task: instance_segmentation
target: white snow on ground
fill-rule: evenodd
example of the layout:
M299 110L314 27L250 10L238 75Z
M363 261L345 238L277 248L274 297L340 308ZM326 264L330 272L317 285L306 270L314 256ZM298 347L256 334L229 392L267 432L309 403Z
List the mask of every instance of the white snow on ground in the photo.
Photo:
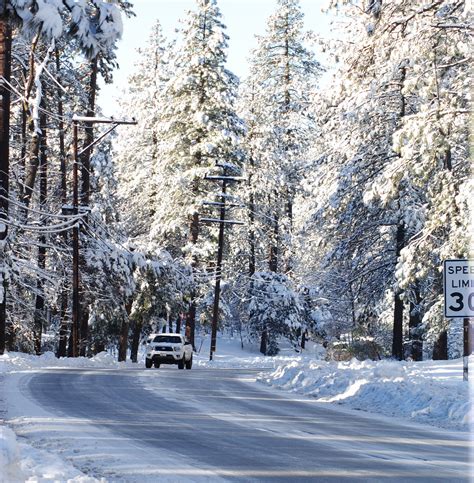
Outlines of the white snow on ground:
M202 347L199 338L195 346L199 352L198 357L194 356L194 363L200 367L205 367L247 369L255 368L268 369L272 369L300 358L302 357L290 346L283 347L278 356L272 357L263 356L259 351L257 345L252 345L245 341L243 349L239 338L219 338L217 342L217 350L211 362L209 358L210 339L203 340ZM325 350L319 345L308 343L308 348L305 352L305 355L313 359L320 359L325 357Z
M342 404L354 409L380 413L385 415L412 419L419 422L452 429L468 430L472 411L469 395L469 385L462 380L462 360L421 362L367 361L334 362L316 361L303 357L286 364L280 364L272 373L259 375L258 380L268 385L314 397L321 402Z
M38 483L49 482L87 483L105 481L96 479L86 475L54 453L38 449L25 443L18 441L13 431L2 423L0 418L0 483L9 483L32 482ZM90 359L82 357L76 358L57 359L51 351L39 356L21 353L7 353L0 357L0 373L11 373L50 367L71 367L75 368L98 367L115 367L120 368L137 367L130 362L117 363L116 357L104 352ZM0 411L2 408L2 397L5 393L3 386L0 395Z
M14 432L5 426L0 426L0 482L10 483L23 482L48 482L52 481L59 482L89 483L101 481L87 476L62 459L57 455L49 452L37 449L24 443L19 443Z
M334 362L318 360L325 355L323 350L314 345L301 355L289 349L283 350L281 356L267 357L255 355L257 349L242 351L237 340L218 340L218 351L212 362L208 360L208 346L201 350L201 356L197 364L204 367L243 368L274 368L272 373L265 372L257 377L258 381L267 385L313 397L320 402L341 404L349 408L379 413L389 416L407 418L439 427L462 430L468 430L473 413L469 393L469 384L463 381L462 359L443 361L408 362L402 361L366 361ZM474 378L474 356L470 360L471 378Z
M0 357L0 373L5 372L9 372L19 370L41 368L63 368L67 367L72 368L86 368L94 367L98 368L105 367L115 367L123 369L127 367L136 367L136 365L129 361L125 362L117 362L117 357L107 352L102 352L91 358L82 357L74 358L64 358L58 359L53 352L47 352L39 356L22 353L13 352L7 353Z
M381 413L399 418L410 418L419 422L452 429L468 430L471 407L469 399L469 385L462 380L462 360L417 362L373 361L328 362L320 359L324 356L324 350L314 345L301 355L289 347L276 357L262 357L256 347L249 347L246 343L243 351L239 339L219 338L213 361L209 361L209 336L202 343L198 340L196 346L199 351L194 360L194 367L273 369L262 373L256 378L260 383L313 397L318 401L325 403L342 404L349 408ZM23 481L36 482L67 481L83 483L100 481L82 473L56 454L35 448L17 439L15 435L0 419L0 468L5 468L0 475L0 482L14 483ZM36 356L19 353L7 353L0 357L0 381L3 372L11 374L43 368L137 368L132 362L118 363L114 355L102 353L92 358L58 359L52 353ZM2 395L6 392L0 391L0 416L2 407ZM143 353L139 365L143 365ZM474 369L474 358L470 365Z

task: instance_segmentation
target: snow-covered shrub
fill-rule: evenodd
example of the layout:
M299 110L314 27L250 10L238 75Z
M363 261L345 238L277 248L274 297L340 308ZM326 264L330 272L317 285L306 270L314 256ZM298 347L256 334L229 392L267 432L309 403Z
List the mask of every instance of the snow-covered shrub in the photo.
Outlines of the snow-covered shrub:
M278 351L277 336L283 336L295 340L298 330L302 326L301 322L304 315L304 309L300 296L292 287L292 283L285 275L272 272L256 272L251 279L249 292L251 297L249 308L249 328L254 335L263 337L261 351L268 355L270 350L274 356Z

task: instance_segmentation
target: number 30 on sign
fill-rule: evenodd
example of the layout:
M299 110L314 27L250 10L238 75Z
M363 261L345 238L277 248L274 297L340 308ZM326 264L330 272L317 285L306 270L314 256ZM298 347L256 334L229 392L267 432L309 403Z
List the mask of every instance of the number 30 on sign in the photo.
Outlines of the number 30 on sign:
M464 317L474 317L474 260L456 259L458 260L444 260L444 286L445 318Z

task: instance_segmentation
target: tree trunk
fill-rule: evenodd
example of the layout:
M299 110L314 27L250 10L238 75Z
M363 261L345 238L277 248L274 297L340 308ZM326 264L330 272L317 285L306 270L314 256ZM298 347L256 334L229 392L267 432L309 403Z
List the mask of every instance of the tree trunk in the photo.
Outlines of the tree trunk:
M69 334L67 346L67 357L74 357L74 344L73 327L71 327Z
M122 362L126 361L126 358L128 346L129 320L132 306L132 301L130 301L125 304L126 317L123 318L120 334L119 341L118 362Z
M10 83L11 61L11 43L12 39L11 28L7 19L6 2L3 2L0 12L0 77L6 80L0 84L0 197L0 356L4 353L6 345L7 332L11 332L11 326L7 330L6 313L7 281L7 268L4 263L6 242L8 231L5 221L8 217L9 177L9 140L10 128L9 124L10 112L10 96L9 87L6 82Z
M81 308L79 292L80 286L79 259L79 226L77 222L72 230L72 295L71 326L68 353L68 357L78 357L79 327ZM78 123L73 120L73 158L74 160L72 173L73 183L72 203L74 216L78 214L79 201L78 178Z
M448 360L448 345L447 330L443 330L439 335L434 345L433 352L433 360Z
M38 260L38 267L40 272L37 276L37 290L35 303L34 326L34 341L35 351L37 355L41 355L42 336L43 322L45 318L44 310L45 306L44 293L42 274L46 267L46 238L44 234L39 235ZM40 141L39 152L40 191L40 211L44 211L47 197L47 173L46 120L46 116L43 112L40 116L40 124L41 134L37 133ZM43 93L43 99L41 103L42 107L45 107L44 99L45 93Z
M289 181L286 188L286 214L288 222L287 233L284 234L288 236L288 242L285 248L285 272L289 273L293 267L292 255L293 255L291 235L293 226L293 210L294 194L295 190L293 184L296 178L291 157L291 153L294 143L292 129L287 128L284 150L286 154L286 160L287 169L290 169L289 176ZM286 21L286 31L288 34L285 38L285 46L284 50L285 62L285 73L284 75L285 89L284 111L287 121L291 114L291 65L290 67L291 57L288 35L291 28L289 16L287 14Z
M303 332L302 330L301 343L301 349L305 349L306 345L307 337L307 332L305 329Z
M392 354L393 357L399 360L403 360L403 302L401 299L401 290L396 288L394 300L394 314L393 331ZM400 100L399 125L401 125L403 118L406 114L406 100L403 91L404 85L406 78L406 67L403 65L400 69L400 79L399 83L400 91ZM403 249L405 241L405 226L403 222L399 221L397 226L395 263L397 263L399 259L402 248Z
M27 143L27 133L28 113L28 109L26 101L22 103L21 118L21 143L20 156L21 176L24 176L26 166L25 165L26 161ZM20 198L23 198L24 189L23 185L20 181L19 186ZM26 79L26 70L24 70L24 76Z
M94 131L92 123L84 123L85 131L83 146L84 153L82 155L80 160L82 165L81 174L82 185L81 190L81 205L88 207L90 200L90 180L91 166L90 164L92 148L87 147L94 141ZM98 73L98 56L91 61L90 68L90 76L88 98L88 105L86 117L95 117L95 110L96 98L98 87L97 81Z
M28 161L26 168L24 186L24 194L23 199L24 209L23 218L25 222L28 217L28 209L34 189L35 184L40 162L39 157L39 153L41 141L41 135L37 132L35 132L33 122L30 120L29 128L32 135L29 148Z
M64 287L61 292L60 303L60 321L59 340L57 352L56 356L59 358L66 357L67 353L68 329L67 310L68 302L68 297L67 292Z
M256 244L255 229L255 217L254 213L255 209L254 194L252 193L250 194L249 213L249 230L248 234L249 238L249 246L250 250L249 259L249 276L252 277L255 272L256 268L256 259L255 248Z
M272 239L269 251L269 270L276 273L278 269L278 255L279 233L279 219L277 214L275 214L273 234L273 239Z
M422 361L423 357L423 346L421 330L422 320L422 314L419 305L421 302L421 296L418 288L415 288L415 302L410 302L409 326L410 358L415 361Z
M28 129L31 134L31 138L29 148L29 156L27 153L27 146L26 141L22 150L25 155L24 163L25 167L24 182L20 191L22 200L24 205L23 210L23 218L26 223L28 216L28 209L33 193L39 166L39 153L41 141L41 135L36 132L29 102L35 79L35 65L36 51L40 35L38 31L32 42L30 49L28 77L25 87L23 107L27 117L26 121ZM28 164L25 161L28 155Z
M196 350L195 345L195 325L196 309L196 305L193 300L190 305L189 309L187 313L186 322L185 336L192 346L194 351ZM193 295L194 297L194 292Z
M261 337L260 348L260 352L265 355L267 354L268 337L268 333L267 328L266 328L262 330Z
M67 205L67 174L64 125L63 120L63 90L58 86L56 94L58 101L58 111L59 121L58 125L59 131L59 152L61 180L61 202L63 206ZM60 322L59 341L57 354L57 358L66 356L67 342L68 327L67 310L68 302L67 277L65 277L64 284L61 290L60 301ZM56 75L60 85L62 79L60 73L61 67L59 50L55 49ZM62 236L64 243L67 247L68 241L68 232L64 229Z
M403 360L403 303L401 296L402 291L397 287L395 291L394 306L393 336L392 349L392 356L399 360ZM396 244L396 260L398 261L402 249L404 245L405 235L405 227L402 221L397 225Z
M392 356L398 360L403 360L403 302L400 297L401 297L400 291L395 292L394 311L393 335L392 348Z
M187 313L186 322L186 336L191 344L195 351L195 327L196 305L194 300L196 296L194 289L191 294L191 302ZM199 213L193 213L190 225L190 239L191 243L196 244L198 239L199 233ZM192 265L193 269L196 268L197 260L193 257Z
M248 238L249 246L249 277L252 277L255 272L256 268L255 248L256 244L255 229L255 195L253 191L253 174L255 167L255 163L253 158L250 154L250 161L249 159L250 168L247 185L250 192L248 212L249 222Z
M92 148L87 147L93 142L94 136L93 123L85 123L85 133L83 147L84 152L81 156L80 160L81 164L81 200L80 204L84 207L88 208L90 201L90 182L91 166L90 161L92 152ZM95 117L95 110L96 98L98 87L97 83L98 65L98 55L91 61L90 68L90 76L88 98L88 105L86 117ZM89 313L88 304L83 304L80 313L79 331L80 333L80 355L85 356L87 349L89 334L89 325L88 327ZM84 271L86 268L86 263L83 257L81 257L81 264ZM84 222L87 223L87 214L84 218Z
M79 356L85 357L87 353L88 342L89 336L89 311L87 306L83 306L79 313L80 313L79 339Z
M133 320L132 328L131 354L130 358L132 362L137 363L138 361L138 353L141 333L143 325L143 321L142 317Z
M274 236L271 242L269 257L269 270L276 273L278 269L278 256L279 234L279 219L277 214L275 212L274 227ZM268 328L266 327L262 332L261 338L260 351L261 353L266 355L268 351L268 345L269 339Z

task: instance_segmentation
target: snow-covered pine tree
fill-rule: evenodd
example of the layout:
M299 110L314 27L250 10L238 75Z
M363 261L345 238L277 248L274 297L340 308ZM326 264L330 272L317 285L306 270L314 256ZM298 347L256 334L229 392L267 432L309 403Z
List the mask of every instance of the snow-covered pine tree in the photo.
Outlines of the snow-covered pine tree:
M80 83L76 65L72 66L72 62L77 63L77 48L63 39L56 41L54 51L50 51L51 43L38 37L32 41L19 36L13 42L12 84L17 88L12 94L14 100L23 92L22 102L15 102L10 113L11 136L10 155L10 201L9 252L16 261L11 265L9 290L10 296L8 315L7 345L10 351L14 348L33 349L32 343L35 338L37 351L41 342L41 322L44 326L48 318L56 320L56 306L61 306L58 312L64 314L67 307L67 299L64 287L69 278L67 270L70 265L69 248L66 242L67 233L74 222L63 217L61 206L67 204L66 149L71 139L64 116L65 111L71 110L84 91ZM39 252L47 252L40 255L46 266L40 269L33 261L40 258ZM40 130L40 120L46 116L47 122ZM58 299L58 294L63 294L64 305ZM36 328L33 338L32 330L35 324ZM33 289L36 285L42 289ZM45 310L39 310L42 304Z
M365 205L364 188L396 155L391 148L391 138L403 115L401 106L411 104L403 97L399 69L392 65L386 72L380 65L379 78L375 80L364 73L354 71L351 57L337 75L342 80L333 84L329 92L316 98L319 116L319 132L323 133L314 149L314 162L307 166L306 194L299 200L298 228L302 231L298 246L299 262L296 270L302 283L314 287L324 300L328 298L334 324L326 331L329 336L338 337L344 332L356 332L364 336L374 336L373 330L368 328L379 303L385 299L385 292L393 279L397 258L394 248L398 215L394 206Z
M371 194L386 205L398 199L405 226L415 226L416 230L406 241L400 252L396 275L399 289L410 309L409 326L407 332L409 355L413 357L414 349L421 353L421 336L426 342L425 355L439 358L461 355L461 341L459 328L449 326L443 316L442 261L449 258L469 258L469 200L473 185L470 175L469 144L469 112L472 72L468 66L471 41L468 27L472 24L472 12L468 3L464 1L455 2L445 1L428 4L404 1L382 12L381 16L393 25L393 34L399 37L398 57L408 59L404 92L406 97L416 97L416 110L407 113L393 138L393 148L398 155L394 163L381 172L371 185ZM419 210L413 209L409 194L417 192ZM438 342L451 340L449 350Z
M93 353L100 349L100 336L106 336L109 343L117 341L119 349L119 360L125 360L128 340L129 309L128 305L135 288L135 281L133 277L133 256L127 246L127 239L120 224L115 169L110 138L97 147L91 159L91 182L90 211L82 233L82 248L84 263L81 271L82 301L87 303L87 330L84 334L85 338L83 353Z
M160 103L163 107L157 126L157 134L160 141L159 150L160 163L157 175L157 192L152 237L163 244L173 255L185 255L195 268L199 265L204 268L215 251L214 241L210 234L216 230L199 224L199 217L203 200L213 201L217 188L215 183L204 180L206 174L216 174L221 171L216 164L240 166L242 157L239 141L243 133L242 122L235 112L235 103L238 80L226 67L228 38L216 0L197 0L196 10L190 12L182 32L182 42L177 45L172 75L163 92ZM197 293L190 302L189 323L191 338L194 325Z
M177 319L180 312L185 310L184 299L189 293L187 285L192 277L189 268L162 249L161 241L151 235L153 217L159 201L156 196L158 187L157 173L159 169L160 159L158 148L159 138L156 130L162 107L162 92L169 78L170 57L172 45L168 45L162 33L161 25L157 22L153 27L147 44L139 50L134 72L130 77L128 87L121 99L121 110L124 116L129 116L132 111L138 122L137 126L123 128L113 144L118 167L118 188L122 228L128 239L127 244L133 252L132 262L135 287L130 298L130 314L132 338L132 360L136 361L138 346L142 332L149 333L150 330L157 330L156 321L160 318Z
M464 3L437 2L427 5L417 2L386 2L383 9L380 2L360 2L347 8L351 18L348 37L357 50L339 49L338 54L343 62L339 93L328 102L323 142L319 149L319 163L312 188L314 220L319 219L319 226L307 226L313 233L307 241L313 240L318 249L314 256L320 269L313 270L321 276L316 282L337 309L342 294L350 295L347 302L356 320L361 317L373 324L374 315L380 321L389 310L394 321L393 356L403 358L402 333L404 321L409 319L409 357L421 358L422 318L428 323L429 314L439 313L441 291L440 287L441 247L446 255L453 247L450 232L466 226L461 219L466 211L467 165L467 122L462 120L465 111L468 75L465 64L467 11ZM437 220L455 219L453 227L429 224L437 229L426 232L429 211L436 212ZM465 238L456 235L456 254L465 253ZM385 291L396 300L387 306ZM404 305L410 302L409 313L404 317ZM454 164L457 168L457 181L451 174ZM375 309L375 314L365 313L364 307ZM457 163L452 163L452 151L457 153ZM413 256L423 246L423 256ZM413 45L420 46L414 54Z
M315 122L311 107L312 94L316 88L322 69L314 54L306 45L307 35L304 30L303 15L298 0L278 0L276 12L269 18L265 35L258 37L258 46L253 53L250 65L250 73L243 86L239 109L246 122L247 130L245 141L246 155L246 170L248 177L246 196L248 210L247 255L249 261L245 281L247 293L244 298L253 298L254 283L253 276L254 271L282 273L291 273L294 264L293 239L293 226L295 198L300 189L301 171L306 162L315 128ZM262 338L266 339L266 332L262 332ZM239 239L240 251L243 243Z
M31 1L22 2L12 1L3 3L0 15L0 49L2 53L2 73L8 81L1 86L4 118L0 129L2 141L1 172L0 186L1 192L0 210L2 219L6 219L10 200L23 203L23 207L10 215L9 224L23 220L34 191L40 189L42 193L35 208L40 217L40 225L45 225L39 243L38 269L29 266L37 279L35 294L36 302L36 348L40 346L41 333L40 326L45 313L45 293L41 277L51 283L53 279L46 273L50 268L45 263L45 250L58 226L49 228L46 219L55 218L47 213L44 195L47 186L46 153L53 153L51 149L46 150L44 130L40 128L40 116L45 114L46 98L45 67L51 68L52 55L58 52L52 41L66 36L74 41L86 55L94 56L99 52L111 51L122 30L120 8L129 13L130 3L122 1L111 3L102 0L78 3L65 0L64 2L48 1L38 3ZM6 118L10 117L9 101L11 89L14 96L20 94L10 85L21 85L22 80L10 79L11 44L9 40L12 23L19 25L22 36L32 40L32 53L36 45L41 45L36 58L31 54L30 70L23 100L23 120L27 121L27 115L31 115L32 127L30 161L25 172L25 183L26 189L18 198L16 193L11 191L12 185L8 152L9 124ZM5 289L8 275L11 281L23 283L24 288L32 285L23 270L27 265L18 260L10 264L11 269L7 275L4 265L1 272L2 284L0 307L0 352L4 351L5 337L6 296ZM21 180L23 176L21 165L24 161L26 141L25 129L19 128L23 135L20 151L20 169L16 174ZM7 231L2 228L0 245L2 262L8 261L10 253L4 253ZM9 310L9 322L13 325L17 320L17 310ZM10 239L8 247L21 250L16 240ZM22 296L17 301L23 308L27 299ZM49 135L48 146L53 145L57 141ZM53 164L54 160L48 157L47 164ZM50 103L47 110L55 110ZM20 232L26 232L23 225ZM53 270L58 265L54 261ZM46 232L48 239L42 237ZM39 172L41 180L37 180Z
M303 324L304 312L303 300L291 285L291 281L283 274L272 272L256 272L252 277L253 296L248 307L249 315L248 332L256 338L261 337L260 352L265 355L274 356L279 352L278 338L282 336L290 339L296 344L297 336Z
M248 120L247 147L249 154L249 171L253 180L248 195L256 212L255 216L264 228L266 253L259 253L259 264L265 258L271 271L288 272L292 269L291 255L293 214L295 196L299 189L300 171L306 160L314 123L310 100L322 71L321 65L316 61L314 53L304 44L307 36L304 30L303 15L298 0L278 0L277 9L268 21L266 34L258 38L258 46L253 53L251 60L250 74L245 84L242 112Z
M161 93L169 76L167 71L169 47L163 35L160 23L156 21L146 45L137 51L137 60L132 74L128 80L128 86L120 100L120 109L123 116L128 117L132 112L137 121L137 126L127 126L119 130L120 135L114 140L114 148L118 172L119 190L122 218L125 231L134 244L149 250L153 249L149 239L152 218L155 212L157 183L156 175L160 161L158 154L159 139L156 130L156 125L162 106L159 101Z

